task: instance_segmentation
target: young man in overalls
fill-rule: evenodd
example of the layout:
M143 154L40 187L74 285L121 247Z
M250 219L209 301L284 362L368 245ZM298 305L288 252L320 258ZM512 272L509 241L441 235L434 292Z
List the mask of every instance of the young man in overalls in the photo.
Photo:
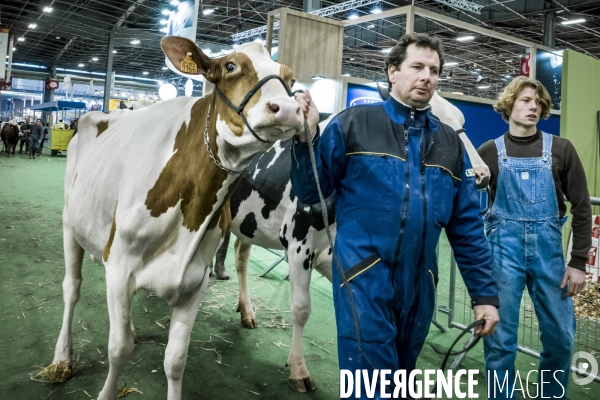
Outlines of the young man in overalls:
M486 218L486 234L492 253L494 277L498 285L500 304L500 321L494 334L484 339L485 364L490 388L489 398L513 399L521 385L515 374L520 302L526 285L539 322L542 347L538 377L540 396L547 398L566 398L574 340L575 322L574 309L571 297L580 292L585 283L585 266L591 244L591 206L583 167L573 145L568 140L537 130L538 119L550 117L551 97L539 81L520 76L514 79L500 95L495 108L509 124L509 131L497 139L485 143L477 150L491 172L490 185L493 204ZM573 241L571 258L566 269L563 256L561 229L567 218L564 196L571 202ZM506 376L508 384L500 391ZM522 381L525 386L527 377L523 376Z

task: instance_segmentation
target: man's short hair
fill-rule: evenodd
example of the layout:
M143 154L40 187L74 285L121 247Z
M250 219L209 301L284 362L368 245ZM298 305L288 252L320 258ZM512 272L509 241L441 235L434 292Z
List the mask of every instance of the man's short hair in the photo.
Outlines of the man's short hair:
M391 91L391 83L388 76L388 69L391 64L397 68L398 68L406 58L406 50L409 45L414 44L418 47L430 49L437 52L440 60L439 74L441 75L444 64L444 55L443 44L439 38L422 33L409 33L402 36L397 43L388 54L385 60L385 69L384 69L388 83L388 87Z
M539 97L542 110L541 111L541 118L548 119L550 115L550 110L552 107L552 102L551 97L547 90L542 83L537 80L523 76L518 76L512 80L498 97L498 101L494 106L495 111L501 114L502 118L506 121L508 121L512 112L515 101L525 88L530 88L534 89Z

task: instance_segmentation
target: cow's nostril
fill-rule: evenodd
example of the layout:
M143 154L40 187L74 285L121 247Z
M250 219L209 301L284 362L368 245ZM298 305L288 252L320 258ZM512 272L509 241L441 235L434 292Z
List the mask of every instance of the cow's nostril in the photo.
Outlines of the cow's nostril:
M277 104L273 103L269 103L269 110L274 113L275 113L279 112L280 108Z

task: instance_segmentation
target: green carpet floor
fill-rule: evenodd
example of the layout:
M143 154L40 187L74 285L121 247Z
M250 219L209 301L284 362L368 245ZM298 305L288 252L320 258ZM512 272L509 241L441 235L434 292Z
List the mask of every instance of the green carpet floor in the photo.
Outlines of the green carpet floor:
M95 399L104 384L107 372L108 318L103 267L91 262L87 256L84 260L82 294L75 312L73 328L73 348L78 367L75 377L66 383L53 385L32 380L29 374L52 361L53 349L61 324L63 305L61 284L63 276L62 225L63 178L66 159L65 153L57 157L42 156L33 161L21 154L13 158L0 157L0 336L1 365L7 374L0 381L0 400ZM276 256L266 250L253 248L250 266L250 289L259 324L257 330L242 329L237 308L237 282L231 249L226 263L232 280L225 282L212 281L199 311L192 337L184 379L184 399L338 399L338 375L335 325L330 283L314 272L311 294L313 311L305 330L304 347L307 365L317 385L317 391L305 394L294 393L285 383L289 370L285 365L291 339L288 281L280 279L287 273L287 264L282 263L263 279L257 275L275 260ZM133 298L132 315L140 340L120 379L120 386L135 387L142 393L130 393L127 398L152 400L166 398L166 379L163 369L163 358L171 312L166 303L149 292L141 291ZM462 367L481 370L475 392L484 399L486 387L483 371L483 351L480 343L464 360ZM597 399L600 386L595 382L583 387L570 384L569 399ZM433 324L427 341L447 348L459 332L456 328L442 334ZM438 368L443 358L425 346L417 367L424 369ZM440 262L439 305L447 304L449 262ZM522 375L535 368L538 360L519 353L516 364ZM448 255L448 247L445 243L440 250L441 259ZM437 318L445 324L448 316L438 312Z

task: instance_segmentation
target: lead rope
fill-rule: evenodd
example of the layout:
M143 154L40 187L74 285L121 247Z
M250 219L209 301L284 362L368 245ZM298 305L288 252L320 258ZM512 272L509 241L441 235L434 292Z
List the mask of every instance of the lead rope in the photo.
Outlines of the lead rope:
M351 290L348 281L334 249L333 242L328 221L328 212L324 197L322 193L319 181L315 155L313 143L312 144L313 137L310 132L310 131L306 117L304 120L304 129L306 133L313 173L317 188L321 206L324 225L327 236L332 252L332 256L339 275L341 278L347 294L357 335L357 341L360 354L364 357L372 368L372 369L376 369L363 350L361 342L360 325L358 315Z

